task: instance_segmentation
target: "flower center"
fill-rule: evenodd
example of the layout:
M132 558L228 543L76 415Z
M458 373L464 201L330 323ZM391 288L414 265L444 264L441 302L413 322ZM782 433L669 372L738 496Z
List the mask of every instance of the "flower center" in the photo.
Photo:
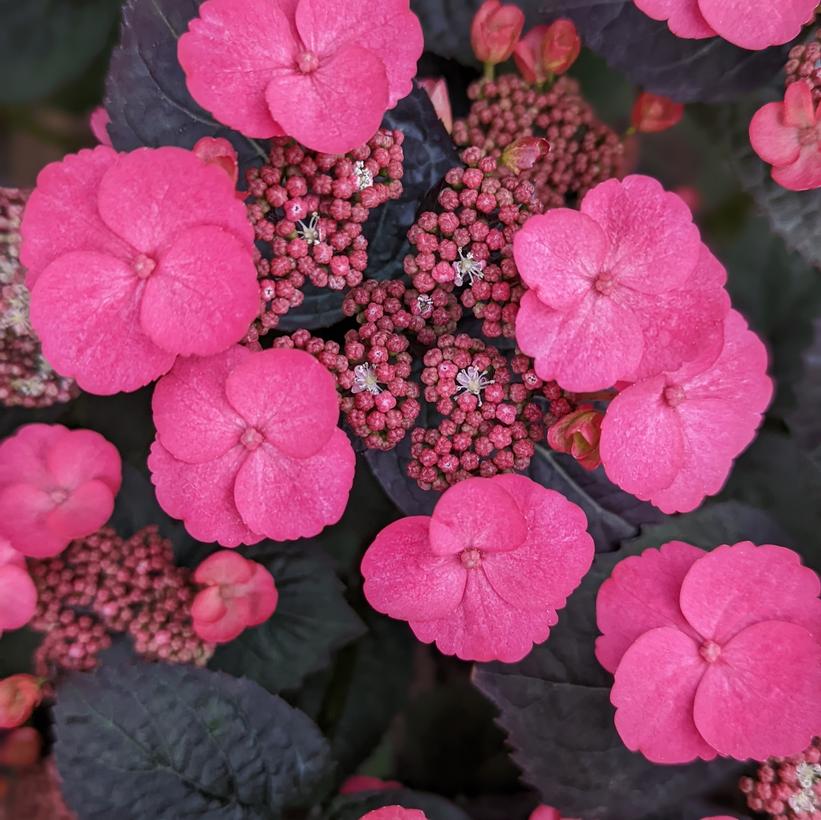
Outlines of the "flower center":
M317 70L319 66L319 59L317 55L310 51L305 51L299 55L297 63L299 70L304 74L308 74Z
M137 276L141 279L146 279L151 275L156 267L156 261L148 255L140 253L134 263L134 270Z
M602 272L594 279L594 287L597 292L602 295L609 295L614 289L616 282L614 275L608 272Z
M375 369L369 362L355 366L354 371L354 382L350 392L355 394L363 392L367 392L373 395L377 395L382 392L382 388L378 385L377 376Z
M478 405L482 406L482 391L490 385L495 383L495 381L487 378L487 371L480 372L476 366L471 366L457 372L456 377L457 389L455 395L458 396L463 392L476 396L478 400Z
M60 488L54 490L50 493L50 497L55 505L59 505L63 503L67 500L69 494L65 489Z
M462 248L458 248L459 259L451 263L455 274L454 281L455 285L461 286L467 279L471 287L474 283L474 279L484 279L484 270L487 263L483 260L474 260L472 252L464 254Z
M241 437L241 442L248 450L252 451L258 448L265 438L260 432L260 431L253 427L248 427L243 433Z
M721 647L715 642L711 640L708 640L703 643L699 649L699 652L702 658L708 663L712 664L717 660L721 653Z
M460 559L463 566L467 569L476 569L481 563L482 555L480 550L475 548L470 548L462 551L460 555Z
M664 393L664 398L668 405L672 407L675 407L682 403L686 397L684 389L678 385L672 385L665 388Z

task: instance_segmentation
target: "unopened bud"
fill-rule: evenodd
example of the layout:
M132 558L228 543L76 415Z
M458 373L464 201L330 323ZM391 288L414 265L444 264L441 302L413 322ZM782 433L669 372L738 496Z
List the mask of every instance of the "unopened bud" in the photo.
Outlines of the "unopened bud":
M504 5L498 0L485 0L476 13L471 26L471 44L477 58L483 63L493 65L501 63L510 58L519 39L525 20L523 12L515 5Z
M550 144L546 139L537 137L521 137L505 148L502 154L501 163L511 171L517 174L523 171L533 168L535 164L546 156L550 149Z
M542 43L542 63L544 70L553 75L561 75L568 71L578 58L581 48L581 40L573 22L566 19L559 19L552 23L548 28Z
M681 121L684 111L684 106L666 97L644 91L635 101L631 115L631 124L634 131L645 133L654 133L661 132L673 127Z
M17 674L0 680L0 728L4 729L15 728L27 721L34 709L40 702L42 698L41 684L38 679L28 674Z
M547 437L549 445L556 451L571 454L585 469L594 470L600 463L599 447L603 414L591 405L584 405L562 418L548 429Z

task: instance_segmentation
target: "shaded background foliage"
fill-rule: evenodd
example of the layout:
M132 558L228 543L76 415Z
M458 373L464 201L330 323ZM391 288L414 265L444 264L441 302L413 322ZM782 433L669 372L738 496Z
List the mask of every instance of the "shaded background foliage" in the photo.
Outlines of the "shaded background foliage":
M518 664L463 665L415 642L407 627L370 611L362 596L358 559L379 529L402 514L429 512L436 500L403 476L408 449L362 455L350 504L342 521L308 542L281 545L265 542L245 552L270 567L282 593L273 619L219 650L205 670L183 670L134 662L125 644L108 653L100 672L61 683L53 733L67 796L83 816L176 817L174 805L185 805L207 818L301 816L299 804L322 801L312 818L356 820L367 810L395 802L424 809L432 820L523 820L540 799L587 820L694 820L708 814L745 814L734 783L741 767L732 763L659 768L626 751L613 732L607 676L593 658L595 592L619 558L676 537L707 548L741 539L790 545L821 571L821 422L821 310L821 191L798 195L779 189L749 147L745 129L754 108L777 94L785 49L749 53L717 40L699 44L678 39L623 0L519 0L531 26L564 15L576 21L588 48L573 70L601 118L623 131L637 86L692 103L682 124L666 134L637 137L631 147L637 170L657 176L668 188L695 187L701 203L696 217L709 244L728 268L732 301L768 343L777 392L760 437L740 459L722 494L689 515L664 517L563 456L539 449L529 475L583 506L599 553L593 569L564 612L550 640ZM0 184L32 186L40 166L92 141L86 125L89 110L106 100L115 147L173 144L189 147L203 135L228 136L247 167L259 161L264 148L219 125L190 99L174 57L175 40L200 0L127 0L121 41L119 0L0 0ZM117 445L127 465L112 525L125 536L153 522L172 540L178 561L192 567L215 548L197 542L158 508L144 464L153 434L149 389L111 397L81 396L67 406L40 411L5 411L0 420L2 436L35 419L96 429ZM386 125L406 131L405 196L376 212L366 229L371 244L369 277L401 276L405 231L426 194L457 158L426 97L418 89L386 117ZM411 0L425 27L427 49L419 74L447 76L457 115L465 111L464 89L476 73L467 32L478 0ZM345 329L338 295L317 291L281 327L323 327L328 338L342 339ZM25 629L0 638L0 676L27 669L39 637ZM402 791L334 798L340 782L355 771L402 781ZM160 720L172 730L162 749L149 725ZM110 804L112 784L125 788L122 806ZM288 762L297 754L299 776ZM211 743L204 759L198 743ZM102 754L112 767L95 765Z

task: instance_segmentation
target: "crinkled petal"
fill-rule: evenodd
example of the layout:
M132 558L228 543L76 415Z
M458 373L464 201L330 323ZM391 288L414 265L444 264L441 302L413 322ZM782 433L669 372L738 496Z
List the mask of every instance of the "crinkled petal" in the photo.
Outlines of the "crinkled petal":
M208 0L199 7L199 16L194 18L178 42L178 59L185 73L188 90L197 102L224 124L254 139L281 136L284 132L271 115L266 99L266 88L273 73L295 65L298 47L293 25L279 3L268 0Z
M700 735L693 718L693 706L697 690L708 664L700 657L698 645L692 638L674 627L660 627L644 633L625 652L615 673L615 681L611 691L611 701L616 708L615 725L622 740L630 750L640 752L652 762L666 764L687 763L697 758L712 759L716 754Z
M703 550L680 541L671 541L656 549L647 549L641 555L628 557L617 564L611 575L600 587L596 602L596 617L599 630L603 633L596 641L596 657L605 669L614 673L625 652L636 639L649 630L661 627L673 627L695 639L699 637L682 614L679 604L681 585L689 569L706 554Z
M797 160L801 149L798 129L784 124L785 105L781 102L774 102L765 105L756 111L750 123L749 134L751 144L755 152L766 162L775 166L789 165Z
M98 479L104 483L114 495L119 491L122 479L122 462L116 447L95 431L82 429L67 431L57 439L46 455L46 463L53 480L64 489L73 489L91 478Z
M155 439L148 461L158 501L163 510L174 518L182 519L188 532L199 541L208 542L216 541L227 547L256 543L264 537L252 531L242 522L234 500L234 484L237 473L248 452L243 447L234 447L215 460L193 465L176 459Z
M55 506L45 517L45 524L48 531L65 540L66 542L89 535L104 525L114 510L114 495L109 484L94 478L78 486L64 502Z
M226 383L226 394L230 403L249 425L258 428L273 445L288 457L306 458L314 455L324 448L335 433L339 416L339 403L333 376L317 359L304 351L278 348L258 352L247 358L232 371Z
M15 565L6 564L0 567L0 631L18 629L26 625L32 618L36 612L37 594L36 588L26 569Z
M514 258L523 280L538 296L540 301L550 308L561 309L574 305L591 289L593 281L602 270L608 251L607 239L598 224L588 216L575 210L561 208L551 210L544 214L531 217L514 236Z
M624 490L645 499L655 491L669 486L681 468L684 451L684 441L679 413L664 399L665 377L659 376L634 384L622 391L608 406L601 428L600 455L608 478Z
M237 345L217 355L203 359L199 357L179 358L172 369L155 386L152 401L153 418L159 441L175 458L191 463L200 463L217 459L237 444L246 424L228 401L225 390L226 380L234 368L252 354L247 348Z
M521 611L510 605L496 593L481 568L468 572L465 592L459 607L448 617L431 621L410 621L410 626L418 639L427 643L434 642L442 654L455 655L463 660L486 661L497 660L508 663L517 662L530 652L534 643L540 643L547 639L551 626L558 622L554 611Z
M272 539L281 541L317 535L324 527L337 522L344 512L352 485L355 466L354 451L346 434L337 428L323 449L309 458L291 458L265 442L248 456L240 469L235 484L235 501L243 521L252 529Z
M315 150L330 153L345 153L364 143L375 134L388 107L388 83L383 62L372 51L357 45L347 45L321 59L316 71L305 74L295 69L279 71L273 75L266 89L266 98L272 114L288 134L304 145Z
M0 492L0 533L12 543L16 550L27 556L38 558L50 557L59 553L68 545L70 538L63 537L49 529L46 524L46 518L56 504L45 490L25 483L5 485Z
M35 188L27 202L20 231L22 240L20 252L21 261L26 269L26 284L31 289L42 271L54 260L71 251L98 251L123 259L129 259L133 251L120 238L110 231L100 216L97 205L97 190L104 173L117 161L118 155L111 147L100 146L92 150L84 150L75 155L67 155L62 161L49 164L39 172Z
M373 608L394 618L405 620L444 618L455 612L461 601L466 587L467 571L454 555L436 555L430 550L429 535L429 516L414 516L400 519L384 528L367 550L361 562L365 596Z
M520 610L559 610L565 605L567 597L575 590L590 567L594 556L594 543L587 531L587 518L582 510L555 491L547 489L526 477L511 474L497 476L490 480L507 491L516 501L527 523L527 537L521 545L512 551L489 553L483 556L482 567L493 589L511 605Z
M798 625L779 621L766 621L749 626L724 645L716 662L710 665L699 686L694 705L695 723L704 739L720 754L741 759L751 758L762 761L771 756L781 757L799 754L808 746L821 725L821 646L809 631Z
M140 284L132 269L115 257L95 252L67 253L55 261L41 274L31 294L31 322L42 343L44 356L58 373L75 378L84 391L103 395L136 390L162 375L172 366L176 355L156 346L142 331L139 320Z
M821 640L821 582L814 571L802 565L799 554L783 547L771 545L756 546L749 542L742 542L732 546L719 546L691 567L682 583L680 597L681 610L690 623L702 636L723 644L743 629L755 623L770 620L784 621L801 625Z
M140 322L145 333L157 346L180 355L210 355L224 350L242 338L259 309L259 287L250 246L239 241L233 233L210 224L186 229L160 259L156 269L146 282L140 310Z
M631 175L621 181L610 180L600 184L587 193L581 205L581 211L600 225L609 243L609 252L604 262L604 270L614 275L618 284L644 293L656 294L682 286L694 271L701 251L699 229L693 224L691 211L680 197L664 190L657 180L643 175Z
M499 552L513 550L522 545L528 533L527 522L514 497L501 486L489 479L471 478L456 484L445 492L435 506L430 523L430 547L432 552L441 555L454 554L471 548L489 552Z
M817 0L781 0L777 3L763 2L759 0L698 0L701 13L707 22L721 37L742 48L757 50L787 43L797 37L804 25L812 19Z
M716 36L716 32L706 21L699 8L698 0L634 0L637 7L646 14L655 20L666 21L672 33L682 38L693 39L702 39Z
M210 556L200 563L194 573L193 579L198 584L214 585L241 584L250 581L254 573L254 564L237 552L226 550L220 550Z
M772 176L775 181L786 189L796 191L812 190L821 187L821 136L816 143L803 146L798 158L794 163L773 169Z
M0 442L0 486L11 483L18 483L23 476L28 483L44 487L51 481L51 475L47 465L48 455L55 446L68 432L67 428L61 425L51 425L35 423L22 426L11 436Z

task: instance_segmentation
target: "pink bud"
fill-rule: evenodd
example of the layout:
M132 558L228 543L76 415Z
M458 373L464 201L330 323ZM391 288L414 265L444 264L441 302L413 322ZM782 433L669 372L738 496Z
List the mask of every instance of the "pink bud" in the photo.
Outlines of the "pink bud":
M393 790L402 788L402 784L397 781L385 781L374 777L363 775L353 775L346 779L340 788L339 793L342 795L352 794L364 791L380 791Z
M430 78L420 79L419 82L422 87L427 93L439 118L443 123L448 133L452 133L453 118L449 94L447 84L445 78L441 77L437 78Z
M32 727L20 727L9 733L0 746L0 766L15 769L21 769L33 765L39 760L42 748L42 739L38 731Z
M548 442L555 451L571 454L585 469L594 470L600 463L599 446L603 413L597 410L591 405L584 405L562 418L549 428L547 435Z
M110 122L110 117L107 111L103 106L99 106L91 113L89 121L90 128L94 136L101 145L112 147L111 139L108 133L107 127Z
M631 115L631 123L634 130L643 133L655 133L664 131L674 126L680 122L683 116L684 106L664 96L643 92L635 101Z
M533 168L536 163L547 155L550 149L550 144L546 139L537 137L521 137L505 148L502 154L501 163L515 174Z
M28 674L18 674L0 680L0 729L16 728L27 721L36 706L40 703L42 696L40 681L36 678Z
M558 75L564 74L574 64L580 53L581 47L581 40L572 21L565 19L558 19L550 25L542 43L542 67L551 74Z
M471 29L471 43L476 56L482 63L494 65L501 63L510 58L519 39L525 20L523 12L515 5L503 5L497 0L485 0L474 17Z
M530 84L541 84L547 81L548 74L542 63L542 44L550 27L542 25L531 29L517 44L513 55L516 65L525 81Z
M207 164L213 164L223 169L228 175L235 187L237 183L239 172L237 151L227 139L203 137L194 145L193 152L198 158Z

